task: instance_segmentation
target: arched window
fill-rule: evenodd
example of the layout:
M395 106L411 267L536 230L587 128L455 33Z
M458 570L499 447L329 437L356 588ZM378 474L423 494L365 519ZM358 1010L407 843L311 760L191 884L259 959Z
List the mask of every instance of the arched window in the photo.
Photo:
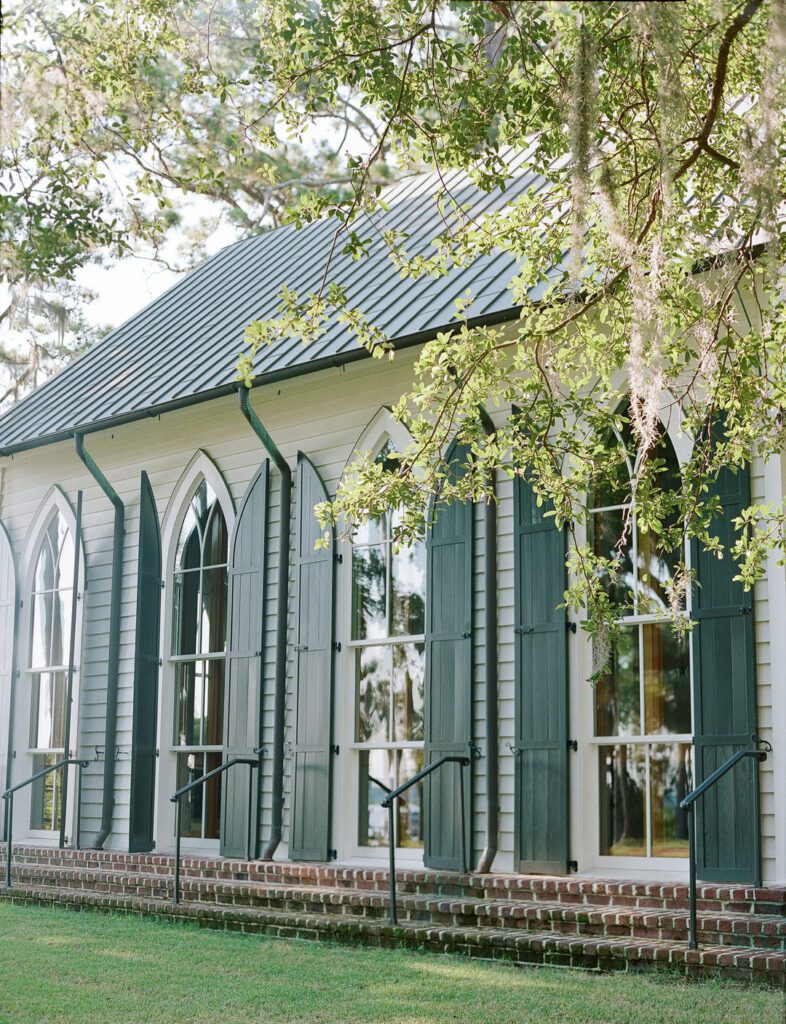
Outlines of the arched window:
M57 511L50 518L41 538L35 557L31 591L31 632L29 665L30 695L30 731L29 744L33 759L34 773L62 758L65 754L66 732L66 697L72 614L75 548L73 537L61 512ZM59 773L52 773L34 785L31 800L31 829L56 830L60 827L62 811Z
M181 786L217 767L222 761L225 658L227 623L227 571L228 531L226 521L216 494L206 480L202 478L189 504L178 536L173 572L173 602L171 659L174 663L175 693L174 742L177 752L177 786ZM205 787L197 787L182 805L182 836L210 839L218 838L220 826L220 780L214 780Z
M607 445L616 447L620 454L616 475L595 487L590 529L594 553L616 561L617 576L604 579L608 594L618 610L621 633L609 667L595 690L595 739L599 752L600 788L600 855L639 857L687 857L687 823L678 803L688 791L691 771L691 687L688 637L676 635L668 618L668 583L672 577L678 556L658 550L656 539L639 528L631 485L634 469L631 459L635 449L625 408L625 428L608 436ZM659 486L667 491L679 488L680 472L675 450L664 431L653 454L659 461ZM631 523L626 534L625 519Z
M425 619L426 556L423 542L397 548L392 541L398 513L394 511L360 525L354 533L352 555L352 618L351 645L354 650L356 707L355 742L360 758L360 817L359 844L367 846L388 845L388 815L379 805L385 794L423 768L424 727ZM422 847L422 787L413 787L398 803L397 840L399 847ZM395 472L392 442L385 442L376 460Z

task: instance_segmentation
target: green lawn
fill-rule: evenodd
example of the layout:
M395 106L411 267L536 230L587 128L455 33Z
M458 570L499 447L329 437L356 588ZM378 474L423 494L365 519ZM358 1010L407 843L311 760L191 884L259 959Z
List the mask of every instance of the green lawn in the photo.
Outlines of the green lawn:
M357 1024L371 1021L392 1024L586 1024L727 1024L784 1024L783 994L710 982L687 982L669 976L599 975L548 968L519 969L458 958L340 947L199 930L157 921L0 904L0 1024L151 1024L246 1024Z

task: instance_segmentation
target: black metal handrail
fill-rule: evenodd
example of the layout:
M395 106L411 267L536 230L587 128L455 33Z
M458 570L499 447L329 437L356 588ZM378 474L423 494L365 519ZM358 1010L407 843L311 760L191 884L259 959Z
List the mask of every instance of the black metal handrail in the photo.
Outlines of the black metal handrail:
M80 846L81 808L82 792L82 770L88 767L90 762L86 760L68 758L50 765L2 793L2 799L6 801L6 861L5 884L7 888L11 887L14 794L25 787L54 772L63 770L69 766L74 765L78 768L76 825L74 848L78 850ZM64 836L61 828L60 849L64 843ZM65 806L61 806L61 814L65 814ZM61 786L61 793L65 790Z
M680 802L680 808L688 812L687 822L688 828L689 864L689 949L698 949L697 932L696 855L695 803L724 776L742 760L749 757L761 762L767 760L767 753L772 747L767 742L766 749L746 749L737 751ZM753 737L754 741L759 742L758 737Z
M459 767L459 779L461 814L462 859L464 874L468 871L466 836L464 786L464 770L470 763L470 758L466 756L456 756L446 755L431 763L388 794L381 802L381 806L388 809L389 817L389 831L390 893L390 905L391 921L394 926L397 922L395 849L396 845L394 814L395 800L410 788L447 763L456 763Z
M249 768L249 785L247 835L247 859L252 859L252 835L253 803L254 798L253 775L254 768L258 768L260 763L259 759L237 757L223 763L216 768L180 788L173 793L170 800L176 804L176 820L175 827L176 841L173 903L178 905L180 896L181 823L181 801L183 797L193 790L205 785L208 781L239 764L247 764Z

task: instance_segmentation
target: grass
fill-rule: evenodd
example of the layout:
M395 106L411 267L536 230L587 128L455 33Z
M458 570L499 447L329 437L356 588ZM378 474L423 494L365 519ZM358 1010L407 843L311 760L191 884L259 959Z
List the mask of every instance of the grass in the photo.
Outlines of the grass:
M523 969L453 957L333 946L201 930L153 920L0 904L0 1024L250 1024L380 1024L657 1024L784 1024L783 993L710 981L692 982L665 975L595 974L549 968Z

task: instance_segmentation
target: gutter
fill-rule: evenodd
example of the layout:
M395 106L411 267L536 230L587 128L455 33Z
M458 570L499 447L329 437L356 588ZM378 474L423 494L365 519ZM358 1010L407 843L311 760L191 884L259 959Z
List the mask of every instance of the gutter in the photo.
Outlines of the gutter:
M104 754L104 771L101 825L93 844L94 849L102 849L111 831L114 806L115 770L117 751L117 717L119 674L120 626L122 591L122 574L125 510L122 500L84 447L84 435L78 431L74 436L76 453L114 507L114 518L110 613L109 646L107 664L107 697Z
M280 511L279 518L279 556L277 598L276 662L274 698L274 720L272 786L272 811L271 834L261 854L261 860L272 860L282 837L284 773L284 748L286 701L287 626L288 610L290 551L290 530L292 495L292 470L250 404L249 389L242 385L237 389L241 412L276 465L281 475Z
M17 453L70 439L77 432L84 435L114 428L231 395L238 390L238 384L233 382L190 393L140 409L100 419L81 425L73 425L51 434L29 438L0 448L0 458L12 456ZM371 357L368 351L358 346L354 349L257 375L252 384L254 388L294 379L327 369L337 368ZM396 351L402 351L435 339L438 333L459 328L459 324L454 321L440 328L430 329L402 337L394 343ZM519 317L522 307L517 306L494 313L471 318L467 321L470 327L498 324L515 321ZM33 394L48 386L48 380Z
M484 539L485 645L486 663L485 706L487 759L485 832L485 845L478 862L477 873L489 873L498 849L499 827L499 734L498 711L498 656L497 643L498 625L497 602L497 509L496 500L483 503ZM488 436L493 436L496 431L490 416L483 406L479 406L481 422ZM490 482L494 499L496 498L496 474L492 474Z

